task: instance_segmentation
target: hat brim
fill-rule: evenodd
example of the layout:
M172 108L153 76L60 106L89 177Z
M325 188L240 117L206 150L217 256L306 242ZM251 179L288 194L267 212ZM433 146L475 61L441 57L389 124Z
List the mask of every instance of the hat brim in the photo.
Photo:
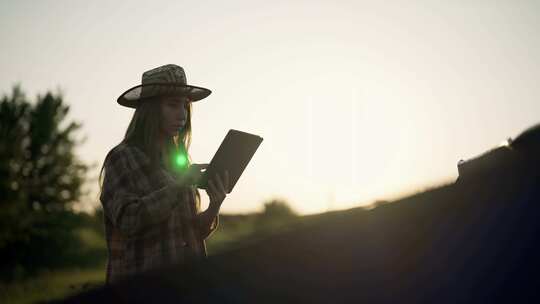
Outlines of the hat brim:
M153 83L149 84L143 84L130 88L118 97L117 101L120 105L136 109L142 99L158 96L188 96L193 103L207 97L211 94L211 90L201 87L191 85L187 85L166 83Z

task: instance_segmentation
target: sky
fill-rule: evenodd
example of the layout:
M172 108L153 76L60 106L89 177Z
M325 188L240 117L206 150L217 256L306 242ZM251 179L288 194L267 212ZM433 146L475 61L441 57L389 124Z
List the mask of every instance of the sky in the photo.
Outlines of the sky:
M222 212L237 213L260 211L264 203L273 199L282 199L302 215L367 205L377 200L392 199L456 179L458 160L473 158L539 122L540 106L540 1L236 1L0 1L0 95L9 94L14 84L19 83L30 99L49 90L61 90L71 110L68 118L83 123L79 136L88 138L76 151L84 162L98 165L89 175L96 177L107 152L121 141L134 110L119 106L115 101L122 92L140 83L143 71L174 62L185 69L188 83L212 89L212 95L194 105L191 155L194 163L208 163L230 128L260 135L264 140L233 190L222 205ZM94 193L85 199L86 207L99 205L96 180L86 186ZM203 206L209 198L202 189Z

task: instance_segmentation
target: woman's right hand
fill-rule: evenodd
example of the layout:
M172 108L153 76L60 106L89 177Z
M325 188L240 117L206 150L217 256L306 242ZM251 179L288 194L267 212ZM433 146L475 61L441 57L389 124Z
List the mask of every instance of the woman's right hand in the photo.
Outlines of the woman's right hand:
M176 174L176 183L179 187L183 187L187 186L196 185L201 178L205 172L201 170L208 168L208 164L191 164L184 172Z

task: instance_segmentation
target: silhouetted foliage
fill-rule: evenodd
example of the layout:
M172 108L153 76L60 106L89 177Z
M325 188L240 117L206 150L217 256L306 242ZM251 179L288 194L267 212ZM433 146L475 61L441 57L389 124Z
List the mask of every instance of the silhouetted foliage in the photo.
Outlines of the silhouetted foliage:
M70 107L65 105L61 95L48 92L43 96L38 95L35 103L30 103L18 84L13 89L10 96L4 95L0 101L0 255L2 261L2 275L7 276L15 270L23 268L26 272L39 266L58 265L69 256L71 250L78 246L77 240L73 235L72 230L77 224L70 211L73 205L83 194L81 188L85 180L88 167L74 155L74 147L85 140L77 141L72 137L74 132L82 126L77 122L69 122L64 128L60 125L65 122Z
M295 213L285 200L274 199L264 203L264 210L261 217L272 218L288 218L296 216L296 211Z
M88 168L75 157L73 148L85 140L77 141L72 137L73 133L81 127L79 123L71 122L62 129L60 125L64 122L69 111L69 106L65 105L61 94L55 95L49 92L42 96L38 96L35 104L30 104L19 86L14 86L12 96L4 96L0 102L0 131L2 135L0 146L0 157L4 182L0 190L0 196L15 199L29 209L44 209L48 211L59 210L69 210L72 203L77 201L81 195L81 186L85 180L85 174ZM2 204L10 200L2 200Z
M273 199L264 203L262 213L258 214L255 229L259 232L271 232L276 231L284 227L297 217L296 213L292 209L286 201L279 199Z

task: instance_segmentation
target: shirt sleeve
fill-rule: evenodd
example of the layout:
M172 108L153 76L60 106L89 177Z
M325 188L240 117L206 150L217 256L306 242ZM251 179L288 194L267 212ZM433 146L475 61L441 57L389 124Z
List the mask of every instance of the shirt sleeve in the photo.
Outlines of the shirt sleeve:
M144 155L140 155L140 151L127 150L132 148L126 148L121 151L111 154L108 160L105 164L104 190L101 197L102 202L106 216L110 219L114 226L120 230L124 235L132 235L143 229L150 227L168 219L171 214L173 209L177 206L179 197L179 189L174 183L168 182L164 187L157 189L142 196L137 194L133 189L137 178L149 178L144 176L143 167L147 161Z

